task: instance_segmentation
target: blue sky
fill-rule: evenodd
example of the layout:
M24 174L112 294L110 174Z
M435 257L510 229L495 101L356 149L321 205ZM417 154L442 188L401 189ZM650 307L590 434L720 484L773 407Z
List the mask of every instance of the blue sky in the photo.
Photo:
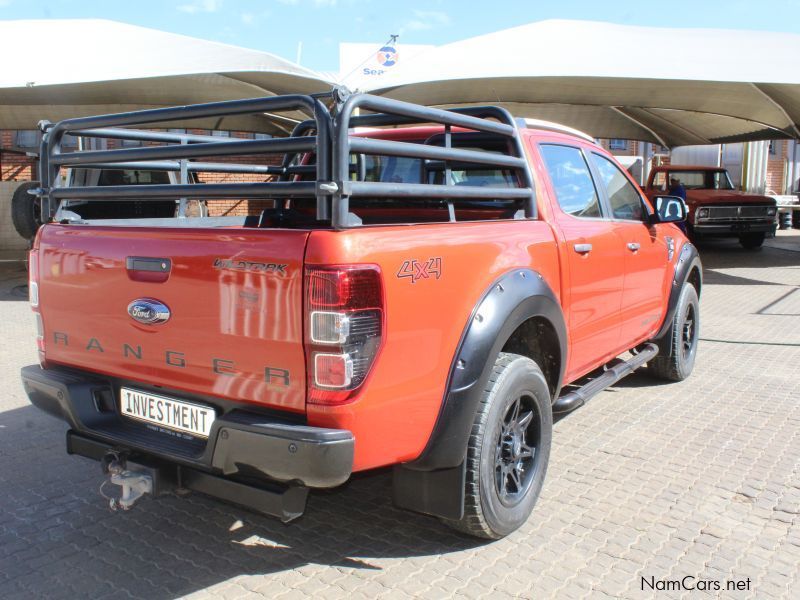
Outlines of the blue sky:
M95 0L0 0L0 19L63 18L105 18L270 52L292 60L297 56L298 43L302 42L302 64L312 69L338 71L338 42L366 42L380 44L392 34L400 34L400 43L441 44L534 21L552 18L599 20L623 24L675 27L712 27L800 33L800 0L732 0L727 2L710 0L549 0L499 0L479 2L450 0L410 0L390 2L375 0ZM650 56L669 51L669 41L654 41L653 47L645 50ZM66 30L61 42L69 38ZM31 40L40 44L48 40ZM644 49L624 48L631 51Z

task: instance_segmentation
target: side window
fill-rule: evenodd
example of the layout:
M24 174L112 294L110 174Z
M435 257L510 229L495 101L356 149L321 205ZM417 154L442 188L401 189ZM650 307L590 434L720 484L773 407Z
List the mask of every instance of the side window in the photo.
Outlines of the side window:
M582 152L576 147L546 144L539 147L555 192L556 198L560 206L565 213L578 217L602 217L597 192L588 166Z
M605 188L608 196L612 214L614 219L635 220L643 220L644 214L642 199L636 189L622 172L611 160L597 153L593 153L595 163L600 177L601 183Z

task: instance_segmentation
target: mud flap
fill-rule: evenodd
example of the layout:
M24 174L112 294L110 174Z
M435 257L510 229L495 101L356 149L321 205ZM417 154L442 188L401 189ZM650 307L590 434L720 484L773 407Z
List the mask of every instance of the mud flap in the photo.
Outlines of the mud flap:
M455 520L462 519L464 511L465 483L466 474L465 461L457 467L427 471L416 470L400 465L394 467L393 474L393 502L397 507L438 517Z

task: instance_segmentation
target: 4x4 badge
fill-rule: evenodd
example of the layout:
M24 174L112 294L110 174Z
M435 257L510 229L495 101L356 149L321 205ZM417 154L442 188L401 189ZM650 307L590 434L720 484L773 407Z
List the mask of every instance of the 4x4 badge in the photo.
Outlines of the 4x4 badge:
M169 308L163 303L158 300L150 298L141 298L133 301L128 305L127 312L137 322L148 325L152 325L164 323L170 318L171 314Z
M442 274L442 257L435 257L425 260L408 260L404 261L397 273L397 278L410 278L412 284L421 279L428 279L432 277L439 279Z

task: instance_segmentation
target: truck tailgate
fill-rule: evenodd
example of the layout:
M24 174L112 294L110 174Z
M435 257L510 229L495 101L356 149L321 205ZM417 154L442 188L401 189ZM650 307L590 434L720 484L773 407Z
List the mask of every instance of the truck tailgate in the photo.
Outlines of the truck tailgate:
M42 228L39 241L39 297L44 330L46 361L87 369L126 380L300 412L305 410L305 362L303 344L303 259L308 232L295 230L104 227L48 225ZM169 317L162 323L147 323L148 302L157 301L168 309ZM144 299L145 305L131 303Z

